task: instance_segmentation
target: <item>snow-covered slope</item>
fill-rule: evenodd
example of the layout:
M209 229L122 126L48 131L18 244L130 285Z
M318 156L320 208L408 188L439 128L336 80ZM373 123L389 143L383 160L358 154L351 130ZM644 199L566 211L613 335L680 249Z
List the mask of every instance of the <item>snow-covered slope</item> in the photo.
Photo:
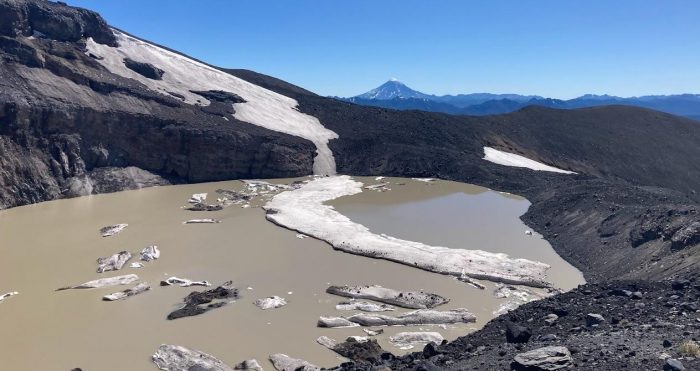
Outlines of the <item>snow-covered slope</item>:
M527 168L538 171L546 171L567 174L577 174L574 172L565 170L550 166L530 159L516 154L505 152L489 147L484 147L484 155L483 159L494 163L506 166L519 167Z
M277 195L264 206L267 219L277 224L323 240L332 245L335 249L350 253L393 261L430 271L459 277L465 275L470 278L541 287L549 285L544 278L549 265L525 259L515 259L501 253L433 246L372 233L368 228L351 220L324 203L339 197L356 194L362 192L362 183L353 180L348 176L335 176L316 179L295 190L283 192Z
M314 174L329 175L335 174L335 161L328 144L329 140L337 138L337 134L323 126L317 118L299 112L297 108L298 101L255 85L186 57L114 30L120 47L112 47L94 42L91 38L87 40L87 51L103 59L97 60L112 73L137 80L153 90L169 96L173 93L183 96L186 103L208 105L209 103L205 98L190 91L220 90L233 93L243 98L246 102L234 104L236 119L272 130L304 138L315 144L317 152L314 163ZM124 62L125 58L140 62L149 63L165 72L160 80L150 79L127 68Z

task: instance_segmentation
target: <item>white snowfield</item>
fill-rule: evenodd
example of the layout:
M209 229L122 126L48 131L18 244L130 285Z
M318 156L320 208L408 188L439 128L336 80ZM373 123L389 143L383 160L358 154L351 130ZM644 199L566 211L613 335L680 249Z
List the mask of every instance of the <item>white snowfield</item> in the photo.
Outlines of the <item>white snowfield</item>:
M506 166L527 168L538 171L545 171L566 174L577 174L574 172L565 170L550 166L537 161L535 161L523 156L498 150L494 148L484 146L484 155L483 159L494 163Z
M304 138L312 142L316 147L317 153L313 166L314 174L323 175L335 175L335 161L328 145L329 140L339 138L336 133L324 127L317 118L301 113L297 108L298 104L296 100L263 88L194 60L130 36L113 29L120 47L112 47L94 42L90 37L87 42L87 51L102 58L99 62L112 73L139 81L150 89L171 97L170 92L183 95L185 103L207 105L211 102L201 96L190 91L218 90L233 93L243 98L247 102L234 104L236 119L272 130ZM150 79L127 68L124 63L125 57L135 61L149 63L165 72L161 80Z
M273 197L264 207L267 219L279 225L314 237L326 241L338 250L354 254L393 261L430 271L459 277L465 275L471 278L538 287L547 287L546 274L549 265L525 259L514 259L505 254L488 252L480 250L470 250L433 246L372 233L367 227L354 222L323 203L344 196L361 193L363 184L353 180L348 176L335 176L314 179L295 190L283 192Z

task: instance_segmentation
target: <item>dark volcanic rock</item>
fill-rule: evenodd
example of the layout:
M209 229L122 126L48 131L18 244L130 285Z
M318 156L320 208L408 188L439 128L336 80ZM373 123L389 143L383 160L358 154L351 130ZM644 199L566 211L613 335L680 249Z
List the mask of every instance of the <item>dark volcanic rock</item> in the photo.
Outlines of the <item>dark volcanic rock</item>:
M184 306L170 313L167 317L168 321L184 317L199 315L216 308L222 307L230 302L239 298L239 294L238 289L231 286L233 282L229 281L216 288L200 292L196 291L191 293L184 298Z
M512 322L508 322L506 326L506 338L509 343L527 343L531 337L532 333L530 329L524 326L522 326Z
M442 370L509 370L516 355L549 346L565 346L572 354L572 369L615 370L623 369L636 370L661 369L665 363L658 358L663 352L675 359L683 358L677 346L697 332L700 327L697 312L690 315L664 307L672 292L690 303L700 301L700 291L694 288L696 280L674 285L678 290L671 289L671 283L660 283L637 281L616 281L603 284L589 284L566 293L523 305L505 315L492 320L480 330L449 343L440 345L428 352L422 351L399 357L387 357L369 365L356 363L339 368L345 370L367 370L384 367L394 370L415 369L416 365L429 358L432 364ZM527 343L504 343L504 334L512 323L534 323L527 320L542 318L556 308L564 305L570 309L568 315L561 316L553 326L531 326L532 336ZM587 313L604 313L621 318L617 323L604 326L585 327L585 318ZM628 297L608 294L614 290L641 291L645 293L642 299L634 300ZM700 358L689 361L683 359L685 369L700 369ZM664 347L664 340L672 343L672 347ZM637 309L639 303L646 304Z
M135 61L129 58L125 58L123 61L126 67L150 79L157 80L161 80L164 73L163 70L149 63Z
M108 25L97 13L84 9L71 7L62 3L36 0L0 0L0 35L13 37L22 36L29 36L35 33L39 33L45 37L60 41L69 41L74 42L91 36L96 42L112 46L117 46L116 39Z
M346 341L335 345L332 350L344 357L357 362L376 362L384 351L374 338L367 341L359 342L350 336Z
M224 103L245 103L246 101L242 98L236 94L224 91L218 90L212 90L208 91L191 91L191 92L199 95L209 100Z

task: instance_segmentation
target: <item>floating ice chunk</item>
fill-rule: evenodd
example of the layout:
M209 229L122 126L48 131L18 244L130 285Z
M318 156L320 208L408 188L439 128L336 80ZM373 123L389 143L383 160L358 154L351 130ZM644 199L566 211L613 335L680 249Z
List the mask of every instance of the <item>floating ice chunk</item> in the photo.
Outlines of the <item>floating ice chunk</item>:
M410 312L402 313L395 316L391 316L380 314L374 314L362 313L347 317L320 317L318 323L318 327L326 327L330 328L341 327L352 327L351 323L367 327L396 326L423 325L432 325L476 322L476 317L463 307L455 310L440 311L427 309L422 309Z
M97 273L102 273L107 271L111 271L120 270L132 257L130 253L126 251L122 251L106 258L98 258L97 261L98 264Z
M346 311L357 310L367 312L375 312L394 311L395 309L388 305L384 304L378 304L364 301L356 302L342 302L336 305L336 310L342 310Z
M412 348L416 345L429 343L432 342L439 344L445 339L440 333L436 332L400 332L395 335L390 337L389 341L395 346L403 348L408 347Z
M288 304L285 299L281 297L277 296L274 296L256 300L253 304L263 310L279 308Z
M126 285L135 282L140 278L135 274L129 274L125 275L99 279L90 281L74 286L63 287L56 290L57 291L71 289L81 289L98 288L115 286L120 285Z
M219 220L208 218L204 218L206 219L191 219L187 221L186 221L182 224L214 224L222 222Z
M160 252L157 246L153 245L149 246L148 246L141 251L140 256L141 260L147 262L158 259L160 256Z
M146 283L140 283L132 288L131 288L115 293L103 296L103 300L108 301L122 300L131 296L137 295L150 290L150 286Z
M234 366L234 369L239 370L248 370L259 371L263 371L262 367L256 359L250 359L242 362Z
M128 225L129 224L122 223L124 224L119 224L107 226L100 229L100 233L102 237L107 237L115 235L119 233L125 229Z
M327 317L321 316L317 324L318 327L327 328L337 328L354 327L358 327L359 324L352 322L345 318L341 317Z
M299 359L292 358L284 354L273 354L268 357L277 371L313 371L320 370L320 368L306 361Z
M532 231L528 230L526 230L525 233L527 235L532 235L533 234Z
M337 345L337 341L333 339L326 336L322 336L318 338L317 337L316 342L319 344L329 349L333 350L333 348Z
M301 239L307 238L308 236L304 234L298 233L300 234L296 234L296 238Z
M203 203L205 202L208 195L207 193L199 193L191 195L193 196L187 201L192 204L198 204Z
M264 207L267 212L266 218L274 223L325 241L338 250L359 255L389 260L430 271L460 277L463 273L471 278L541 287L549 286L545 279L549 265L525 259L513 259L502 253L492 253L480 250L470 250L431 246L420 243L374 234L365 226L355 223L324 203L342 196L353 195L361 192L362 183L354 181L348 176L336 176L330 177L316 178L298 189L277 194Z
M412 180L427 183L431 183L437 180L434 178L411 178Z
M10 292L0 295L0 302L1 302L7 298L12 297L10 296L14 296L20 293L17 292L15 291L12 292Z
M383 176L379 176L375 178L376 181L380 181L386 178Z
M376 329L376 330L364 328L362 330L367 334L370 336L376 336L384 333L384 330L382 329Z
M421 309L432 308L449 302L449 300L437 294L418 292L403 292L375 285L371 286L330 286L326 291L327 293L346 297L362 299L367 299L411 309Z
M166 286L177 285L181 287L198 286L203 286L207 287L212 285L207 281L194 281L187 279L175 277L169 277L169 278L160 282L160 286Z
M152 90L168 96L173 92L183 97L185 103L207 105L211 102L192 91L216 90L230 92L242 98L244 102L233 104L236 119L269 129L307 139L315 145L317 154L314 160L313 168L314 174L329 175L335 174L335 160L327 142L338 137L336 133L324 127L316 117L302 113L298 108L298 102L294 99L271 91L189 58L114 30L119 46L113 47L97 43L91 37L87 41L86 46L87 52L104 57L98 62L112 73L136 80ZM127 68L124 63L125 58L151 64L165 72L160 80L149 79Z
M484 146L484 155L483 159L487 161L506 166L526 168L538 171L545 171L566 174L577 174L574 172L565 170L554 167L535 161L523 156L498 150L497 149Z
M138 262L134 262L130 264L130 267L133 268L141 268L145 266L142 263Z
M196 350L192 350L181 346L173 345L161 345L154 355L152 356L152 360L159 369L166 371L189 371L196 370L219 371L232 371L234 370L221 361L209 354Z
M388 187L389 183L381 183L377 184L364 186L364 189L371 190L379 192L389 191L391 189L389 188Z

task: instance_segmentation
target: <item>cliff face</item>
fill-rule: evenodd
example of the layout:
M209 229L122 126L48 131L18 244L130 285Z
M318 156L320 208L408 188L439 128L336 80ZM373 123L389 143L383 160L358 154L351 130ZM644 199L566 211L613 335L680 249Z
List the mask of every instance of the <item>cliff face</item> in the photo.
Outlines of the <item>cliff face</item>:
M315 147L306 140L234 120L232 104L225 99L213 100L208 106L186 104L175 96L170 97L150 90L136 81L112 74L85 52L85 39L90 36L98 43L115 46L116 41L111 30L96 13L49 2L2 0L0 6L0 166L0 209L63 197L175 182L197 182L240 178L301 176L311 173ZM141 171L124 171L124 167L135 167Z

